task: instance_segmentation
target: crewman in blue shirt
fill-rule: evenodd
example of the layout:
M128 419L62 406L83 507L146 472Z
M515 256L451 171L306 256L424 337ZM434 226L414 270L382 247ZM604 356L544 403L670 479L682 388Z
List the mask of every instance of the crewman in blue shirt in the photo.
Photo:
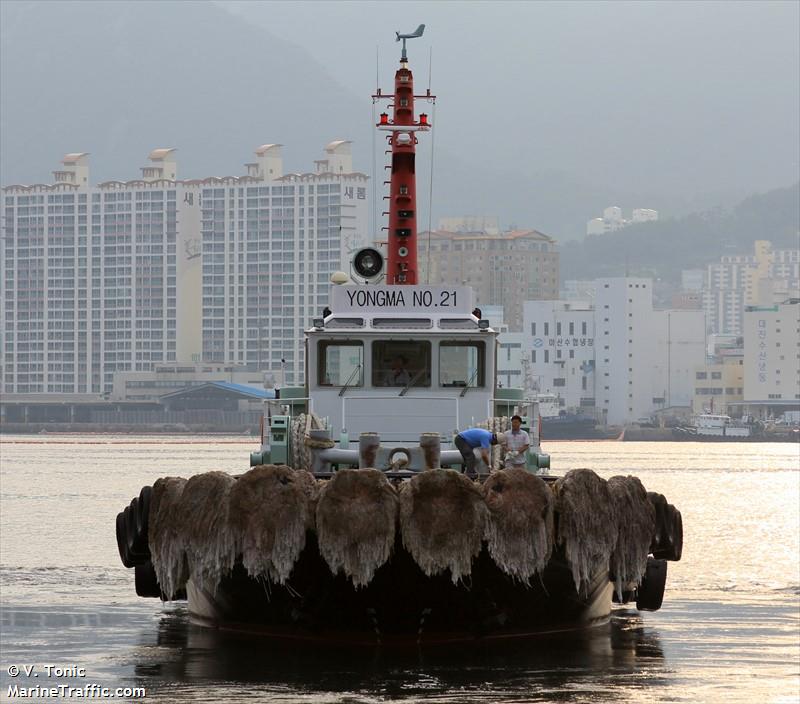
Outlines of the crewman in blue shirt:
M457 433L454 443L462 455L463 461L462 472L472 479L478 474L475 467L476 461L474 449L480 448L481 455L488 468L492 465L489 452L490 446L505 442L505 437L503 433L496 434L481 428L471 428Z

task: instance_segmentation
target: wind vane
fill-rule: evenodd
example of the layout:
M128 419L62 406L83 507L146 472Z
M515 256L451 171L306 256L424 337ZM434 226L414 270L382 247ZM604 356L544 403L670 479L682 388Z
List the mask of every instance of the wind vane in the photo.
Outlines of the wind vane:
M421 37L425 28L425 24L420 24L413 33L405 34L396 33L396 41L402 41L403 43L402 47L401 62L405 63L407 62L406 45L406 40L408 39Z

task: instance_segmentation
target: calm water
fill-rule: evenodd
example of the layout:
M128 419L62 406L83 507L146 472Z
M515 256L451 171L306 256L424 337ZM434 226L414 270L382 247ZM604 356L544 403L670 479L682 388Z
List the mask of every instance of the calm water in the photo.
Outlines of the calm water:
M654 614L619 608L609 625L578 635L532 641L501 649L406 654L276 651L255 640L225 637L188 624L184 607L135 597L132 573L119 563L114 533L114 517L143 486L166 474L186 476L208 470L243 471L252 443L241 438L211 439L154 438L4 437L0 447L0 628L0 701L8 701L8 685L59 684L146 688L148 702L373 702L389 700L439 702L788 702L800 702L800 447L788 444L732 444L581 442L547 443L555 472L588 466L606 478L621 473L637 473L648 489L661 492L682 511L685 533L683 560L670 565L664 608ZM44 665L86 667L85 678L45 678ZM41 678L9 677L8 666L34 665Z

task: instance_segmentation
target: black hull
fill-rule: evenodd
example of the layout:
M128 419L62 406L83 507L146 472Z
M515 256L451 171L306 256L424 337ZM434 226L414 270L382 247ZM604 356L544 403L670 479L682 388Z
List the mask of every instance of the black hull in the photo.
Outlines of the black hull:
M516 582L499 570L484 548L473 564L471 579L454 586L448 576L426 577L407 552L398 544L390 561L378 570L368 587L356 590L343 575L333 576L318 551L311 535L286 587L250 579L240 565L220 585L215 595L199 591L191 582L188 587L189 610L193 620L206 626L257 634L276 640L336 643L356 646L445 644L481 640L504 640L580 628L607 622L610 613L612 588L607 572L595 576L584 595L576 592L571 572L559 554L553 557L541 577L534 577L529 587Z

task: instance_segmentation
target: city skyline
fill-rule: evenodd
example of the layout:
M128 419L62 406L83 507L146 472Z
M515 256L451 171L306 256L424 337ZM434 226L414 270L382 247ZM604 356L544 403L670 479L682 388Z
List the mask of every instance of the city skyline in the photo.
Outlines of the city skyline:
M331 274L349 270L349 256L368 241L372 195L369 176L354 167L349 141L330 141L310 171L284 173L282 145L261 144L240 176L179 179L179 154L169 147L152 150L140 178L91 184L89 154L68 153L54 172L55 184L4 185L3 309L3 392L137 396L119 385L146 388L153 373L161 380L151 389L170 384L166 369L202 371L241 368L240 378L284 386L304 383L303 332L327 305ZM477 302L504 316L499 345L508 352L497 372L507 387L522 381L522 355L532 364L539 393L556 393L563 409L591 411L606 423L628 422L677 405L702 411L704 393L724 408L748 400L748 387L760 389L766 400L794 401L790 388L767 391L742 346L743 371L731 382L728 367L712 368L718 353L708 346L707 335L742 335L746 312L757 309L770 313L800 287L800 252L776 249L767 241L754 241L753 254L723 255L700 272L686 271L672 298L680 305L654 305L652 279L631 277L600 278L587 282L560 281L557 241L535 229L502 231L494 217L454 216L440 223L448 228L419 234L431 243L421 258L423 280L473 286ZM797 328L779 328L768 315L750 335L770 334L792 348ZM783 355L770 360L770 371L791 387L794 370ZM629 287L635 297L618 293L606 302L604 290ZM565 287L587 303L564 299ZM725 384L701 385L703 377L721 382Z

